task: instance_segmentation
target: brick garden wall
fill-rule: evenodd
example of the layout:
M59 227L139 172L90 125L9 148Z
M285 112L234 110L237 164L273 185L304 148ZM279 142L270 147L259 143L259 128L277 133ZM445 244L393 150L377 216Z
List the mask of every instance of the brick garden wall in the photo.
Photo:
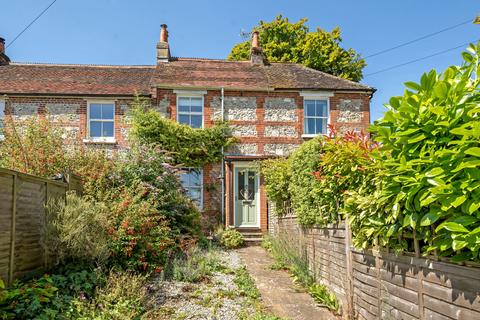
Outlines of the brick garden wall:
M472 266L465 266L405 255L397 256L391 253L378 251L365 251L352 248L349 252L352 263L351 272L347 266L347 254L345 240L345 229L343 225L331 225L325 228L306 228L299 226L294 215L277 218L277 222L271 219L272 224L269 229L277 236L285 238L302 254L308 259L311 271L315 276L317 281L324 284L337 295L342 304L345 318L348 314L349 300L354 319L399 319L460 320L480 319L480 267ZM349 286L349 273L352 280L352 287Z

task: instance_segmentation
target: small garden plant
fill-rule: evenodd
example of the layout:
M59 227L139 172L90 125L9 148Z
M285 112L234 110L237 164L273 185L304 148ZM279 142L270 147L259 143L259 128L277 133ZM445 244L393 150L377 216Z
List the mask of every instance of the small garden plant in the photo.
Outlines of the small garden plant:
M242 234L238 231L232 228L228 228L222 232L220 238L220 242L225 248L229 249L233 249L238 248L244 245L245 242Z

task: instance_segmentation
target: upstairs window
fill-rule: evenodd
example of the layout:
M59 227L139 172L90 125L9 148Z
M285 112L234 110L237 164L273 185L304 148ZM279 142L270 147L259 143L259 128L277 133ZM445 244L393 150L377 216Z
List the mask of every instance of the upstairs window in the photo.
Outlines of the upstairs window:
M115 103L111 102L105 103L95 102L91 102L88 106L88 110L89 118L88 122L89 128L89 137L94 140L99 140L114 141L114 125Z
M197 96L191 97L183 96L179 96L177 100L177 122L188 125L193 128L203 128L203 105L204 103L203 96Z
M304 99L304 131L305 135L310 135L327 134L329 111L328 104L328 100L324 99Z
M4 136L3 132L4 128L4 124L5 106L5 102L4 100L0 100L0 141L3 140L4 140Z
M203 190L203 173L202 169L185 168L180 175L180 179L182 186L186 191L190 199L201 209L203 205L202 188Z

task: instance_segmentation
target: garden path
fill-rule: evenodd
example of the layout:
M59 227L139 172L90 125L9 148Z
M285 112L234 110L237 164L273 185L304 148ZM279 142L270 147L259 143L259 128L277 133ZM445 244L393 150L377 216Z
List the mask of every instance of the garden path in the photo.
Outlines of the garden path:
M265 307L274 314L281 317L294 320L313 320L336 319L338 318L328 310L317 306L314 300L309 294L300 291L293 283L291 278L287 272L282 270L273 270L269 267L275 262L264 249L258 246L251 246L237 250L240 256L261 294Z

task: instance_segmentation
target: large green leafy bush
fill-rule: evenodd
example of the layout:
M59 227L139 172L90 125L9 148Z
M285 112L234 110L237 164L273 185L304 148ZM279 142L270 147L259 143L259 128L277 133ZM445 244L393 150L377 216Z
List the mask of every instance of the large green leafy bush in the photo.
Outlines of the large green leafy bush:
M323 149L323 139L319 137L302 144L291 156L291 178L288 190L291 195L291 205L298 217L301 224L313 224L321 220L319 217L319 209L317 204L322 196L318 181L313 173L318 170L320 162L320 154Z
M419 83L405 82L407 88L402 97L393 97L383 118L374 124L373 131L377 139L382 145L382 175L373 192L359 192L352 200L352 216L357 215L353 231L358 245L366 246L376 239L380 239L380 244L409 250L413 249L411 238L416 237L426 252L435 251L444 256L453 256L454 260L477 259L480 248L480 130L479 58L480 45L472 45L462 55L465 62L460 66L451 66L441 74L432 71L422 76Z
M372 172L372 165L374 161L371 156L374 146L367 135L348 132L344 135L338 135L332 126L330 135L326 137L318 137L305 143L287 159L266 160L261 165L261 171L265 178L267 196L276 204L277 213L281 214L291 206L298 217L300 223L304 225L323 225L340 221L343 217L345 198L349 190L357 190Z
M292 174L291 173L291 162L290 158L275 158L273 159L268 159L264 160L259 163L260 170L265 180L265 187L269 200L275 204L275 213L282 216L290 206L291 195L288 189Z

